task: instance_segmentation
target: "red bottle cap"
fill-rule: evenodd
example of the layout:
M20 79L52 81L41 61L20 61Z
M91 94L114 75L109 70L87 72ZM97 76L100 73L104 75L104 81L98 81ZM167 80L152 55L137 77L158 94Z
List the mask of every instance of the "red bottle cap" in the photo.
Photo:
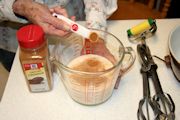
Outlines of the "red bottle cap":
M32 24L30 25L28 25L21 28L17 31L17 38L20 46L24 48L36 48L40 46L44 41L44 33L43 29L40 26Z

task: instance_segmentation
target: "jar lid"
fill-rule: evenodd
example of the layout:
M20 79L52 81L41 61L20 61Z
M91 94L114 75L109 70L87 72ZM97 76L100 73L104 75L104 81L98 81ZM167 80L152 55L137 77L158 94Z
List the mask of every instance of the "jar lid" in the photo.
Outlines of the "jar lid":
M34 24L30 24L30 25L25 26L21 28L18 30L16 36L17 34L17 38L20 46L24 48L36 48L40 46L44 41L44 33L43 29L39 26Z

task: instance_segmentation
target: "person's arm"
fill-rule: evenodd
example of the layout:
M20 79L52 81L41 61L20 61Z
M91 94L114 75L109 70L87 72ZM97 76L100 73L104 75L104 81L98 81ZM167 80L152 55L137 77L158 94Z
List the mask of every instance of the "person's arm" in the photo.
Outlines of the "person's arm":
M6 21L4 20L18 22L23 23L27 23L27 20L23 19L20 18L15 15L12 7L15 1L16 0L0 0L0 21Z
M105 30L107 26L106 20L112 13L116 11L117 7L117 0L84 0L85 6L86 19L87 27L90 28L94 28L98 29Z
M27 19L33 23L38 25L41 26L46 34L61 36L63 36L67 34L68 32L65 30L69 29L69 25L68 25L64 22L52 16L52 11L44 4L36 2L32 0L16 0L13 5L13 10L15 14L26 17ZM66 10L60 7L53 8L56 12L65 16L67 16L67 14Z

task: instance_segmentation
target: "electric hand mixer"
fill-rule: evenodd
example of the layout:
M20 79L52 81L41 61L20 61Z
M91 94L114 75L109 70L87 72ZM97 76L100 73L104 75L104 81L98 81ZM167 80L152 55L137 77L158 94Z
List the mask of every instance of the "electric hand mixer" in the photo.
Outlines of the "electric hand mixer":
M139 39L141 43L137 45L137 52L139 56L141 64L141 71L140 69L143 79L143 98L140 100L138 109L137 116L138 120L149 120L153 119L158 120L174 120L175 118L175 106L170 94L166 93L164 93L159 80L158 76L157 71L156 71L158 67L155 63L152 56L149 48L146 44L145 39L156 32L157 28L155 21L156 20L150 19L148 19L148 20L128 30L127 31L128 37L131 42L139 41ZM149 85L150 79L152 80L155 90L155 94L152 98L150 94L150 89ZM153 111L154 115L153 118L150 114L150 110Z

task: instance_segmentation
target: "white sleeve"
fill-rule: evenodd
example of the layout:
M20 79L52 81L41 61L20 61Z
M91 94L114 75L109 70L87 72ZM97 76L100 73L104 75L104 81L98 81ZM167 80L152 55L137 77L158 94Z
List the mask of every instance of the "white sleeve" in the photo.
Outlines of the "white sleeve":
M105 30L107 26L106 20L112 13L116 11L117 7L117 0L84 0L85 8L86 19L86 23L88 28L93 28Z
M0 0L0 21L8 20L11 21L23 23L27 23L28 22L24 19L22 19L18 17L16 17L13 11L12 6L15 0Z

